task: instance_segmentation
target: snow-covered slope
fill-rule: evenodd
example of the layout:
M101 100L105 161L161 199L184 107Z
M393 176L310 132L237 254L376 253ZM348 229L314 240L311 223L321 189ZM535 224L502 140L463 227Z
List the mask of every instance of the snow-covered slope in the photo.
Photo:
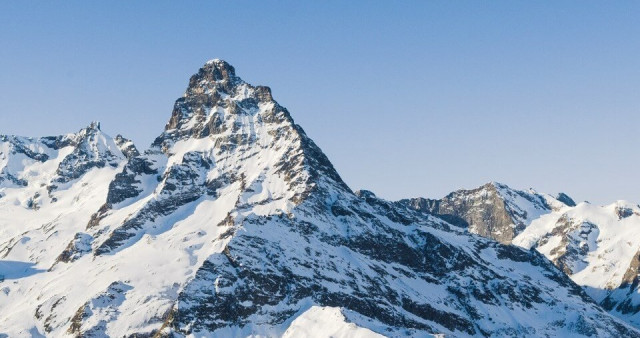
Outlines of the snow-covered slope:
M531 189L527 191L516 190L500 183L492 182L475 189L469 190L458 190L438 200L419 198L408 199L399 201L399 203L419 211L437 216L453 224L468 228L469 232L497 240L506 244L510 243L512 239L520 233L535 219L554 210L575 204L566 194L560 194L555 198L546 194L541 194Z
M380 338L385 336L383 336L365 328L361 328L352 323L346 322L343 314L340 308L332 307L323 307L313 306L295 319L291 324L282 337L285 338L306 337L313 338L323 338L327 337L344 338Z
M605 206L595 206L585 202L577 204L569 197L561 192L556 198L531 190L521 191L512 189L503 184L490 183L476 189L456 191L437 201L421 198L403 200L398 203L412 209L431 214L468 229L472 233L530 249L534 249L543 254L577 283L582 286L588 294L608 311L640 328L640 295L638 273L640 257L640 207L629 202L621 201Z
M25 150L2 157L6 185L1 190L0 274L6 275L0 285L0 333L15 337L39 335L58 336L300 336L307 332L351 336L422 336L441 333L459 336L640 336L639 332L603 311L574 283L540 254L475 236L436 217L376 197L368 191L352 192L339 176L325 155L272 97L269 88L246 84L225 61L211 60L192 77L184 97L177 100L169 123L147 152L140 154L127 140L107 138L95 125L76 135L73 143L30 140L9 137L5 149L25 149L48 156L43 160Z
M21 265L19 262L37 262L38 268L46 270L54 264L57 256L78 231L83 230L93 211L102 204L107 194L109 183L126 162L126 158L112 138L101 132L97 123L91 125L75 134L37 139L11 136L0 136L0 256L5 266Z
M578 284L584 286L588 294L614 314L640 327L640 292L638 288L640 259L640 207L625 201L619 201L608 206L597 206L584 202L573 208L550 214L533 221L527 229L514 239L513 244L528 248L534 248L545 255L570 276Z

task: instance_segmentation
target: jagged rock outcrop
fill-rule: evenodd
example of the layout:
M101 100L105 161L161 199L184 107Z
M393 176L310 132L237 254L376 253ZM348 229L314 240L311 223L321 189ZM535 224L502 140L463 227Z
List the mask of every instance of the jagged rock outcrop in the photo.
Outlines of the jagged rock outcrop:
M123 153L113 139L106 137L100 131L100 124L94 121L90 126L73 135L68 139L68 144L73 147L71 153L65 156L63 160L59 163L55 176L48 187L49 193L59 188L60 185L64 185L79 178L94 168L103 168L108 165L113 168L117 168L119 164L123 162Z
M572 207L576 206L576 204L574 200L566 194L561 192L556 196L556 199L561 202L567 206Z
M466 228L472 233L497 240L502 243L509 244L513 238L523 231L532 221L542 215L564 206L575 204L567 195L561 193L557 199L547 195L539 194L532 190L528 191L523 191L512 189L503 184L492 182L475 189L469 190L460 190L453 192L439 200L420 198L402 200L398 202L413 209L437 216L453 224Z
M130 140L119 134L114 138L114 141L123 154L129 159L140 155L140 154L134 143Z

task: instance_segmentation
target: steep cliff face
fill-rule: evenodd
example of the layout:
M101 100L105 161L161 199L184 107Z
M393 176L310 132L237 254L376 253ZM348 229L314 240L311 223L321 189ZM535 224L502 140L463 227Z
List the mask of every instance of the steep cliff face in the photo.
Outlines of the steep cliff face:
M123 137L109 138L95 125L76 135L72 146L67 136L36 141L16 161L13 153L3 157L4 178L0 203L0 252L5 276L0 288L0 333L15 336L42 334L50 336L295 336L319 323L329 323L336 331L367 335L405 336L443 333L458 336L561 336L565 335L640 336L639 332L604 312L574 283L539 253L468 234L466 230L403 204L385 201L366 191L351 192L324 154L273 98L268 87L253 86L238 78L233 67L221 60L211 60L191 78L184 96L177 100L167 126L148 151L141 153ZM47 198L35 208L19 199L40 189ZM519 212L518 220L528 220L531 211L505 203L502 209ZM3 147L19 147L24 138L7 137ZM31 164L24 168L11 164L19 162ZM462 205L474 205L471 198ZM80 139L90 139L87 147ZM34 168L44 168L34 176Z
M523 191L512 189L503 184L493 182L471 190L460 190L453 192L441 199L437 200L421 198L402 200L399 203L420 211L437 216L453 224L466 228L472 233L496 240L507 245L533 221L542 215L574 203L567 195L561 194L557 199L545 194L540 194L532 190L528 191Z

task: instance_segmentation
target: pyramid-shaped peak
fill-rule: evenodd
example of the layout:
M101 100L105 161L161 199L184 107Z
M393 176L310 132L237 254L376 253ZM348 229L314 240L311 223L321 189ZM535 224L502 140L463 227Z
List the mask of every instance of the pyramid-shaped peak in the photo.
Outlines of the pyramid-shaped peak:
M81 129L77 132L76 133L67 135L69 137L75 138L77 142L81 142L79 141L87 137L94 137L95 135L99 135L104 134L101 129L101 123L98 121L93 121L85 127Z
M200 81L205 80L209 82L214 82L235 81L239 80L235 73L235 68L227 62L223 60L218 59L214 59L206 62L204 65L194 77Z
M209 61L192 76L185 94L175 102L172 113L163 133L153 142L151 151L172 156L179 154L176 161L182 161L181 156L190 151L209 154L214 154L214 158L232 158L237 155L236 160L228 163L234 167L230 175L235 177L241 172L277 169L279 175L287 174L287 182L299 201L303 199L302 195L311 191L311 187L317 187L319 179L343 191L352 193L339 176L326 156L294 121L288 111L274 100L268 87L264 86L254 86L235 76L234 68L223 60L215 59ZM254 164L238 172L238 165L245 160L245 156L267 159L273 159L273 163L261 162L268 166L262 169ZM223 168L222 162L216 162L217 168Z

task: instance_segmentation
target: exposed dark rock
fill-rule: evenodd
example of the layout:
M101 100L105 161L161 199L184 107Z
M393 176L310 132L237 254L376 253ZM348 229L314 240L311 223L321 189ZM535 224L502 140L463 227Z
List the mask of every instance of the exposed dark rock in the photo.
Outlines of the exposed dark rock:
M468 228L470 232L508 244L521 232L525 229L531 216L514 201L519 200L524 201L540 213L550 212L552 209L544 198L538 194L511 189L505 185L497 183L490 183L476 189L468 190L460 190L452 193L439 200L419 198L400 200L398 204L438 217L450 223L464 228Z
M91 244L93 240L93 237L87 234L83 233L77 233L72 241L68 245L66 249L58 256L54 265L59 262L67 263L75 261L83 255L87 253L91 252Z
M619 219L627 218L632 216L635 214L633 209L625 207L616 207L616 213Z
M563 203L568 206L572 207L576 206L576 204L574 200L570 197L564 193L560 192L556 197L557 200Z
M122 135L118 134L114 139L114 140L116 144L125 156L129 159L140 155L139 151L137 149L131 140L124 138Z

